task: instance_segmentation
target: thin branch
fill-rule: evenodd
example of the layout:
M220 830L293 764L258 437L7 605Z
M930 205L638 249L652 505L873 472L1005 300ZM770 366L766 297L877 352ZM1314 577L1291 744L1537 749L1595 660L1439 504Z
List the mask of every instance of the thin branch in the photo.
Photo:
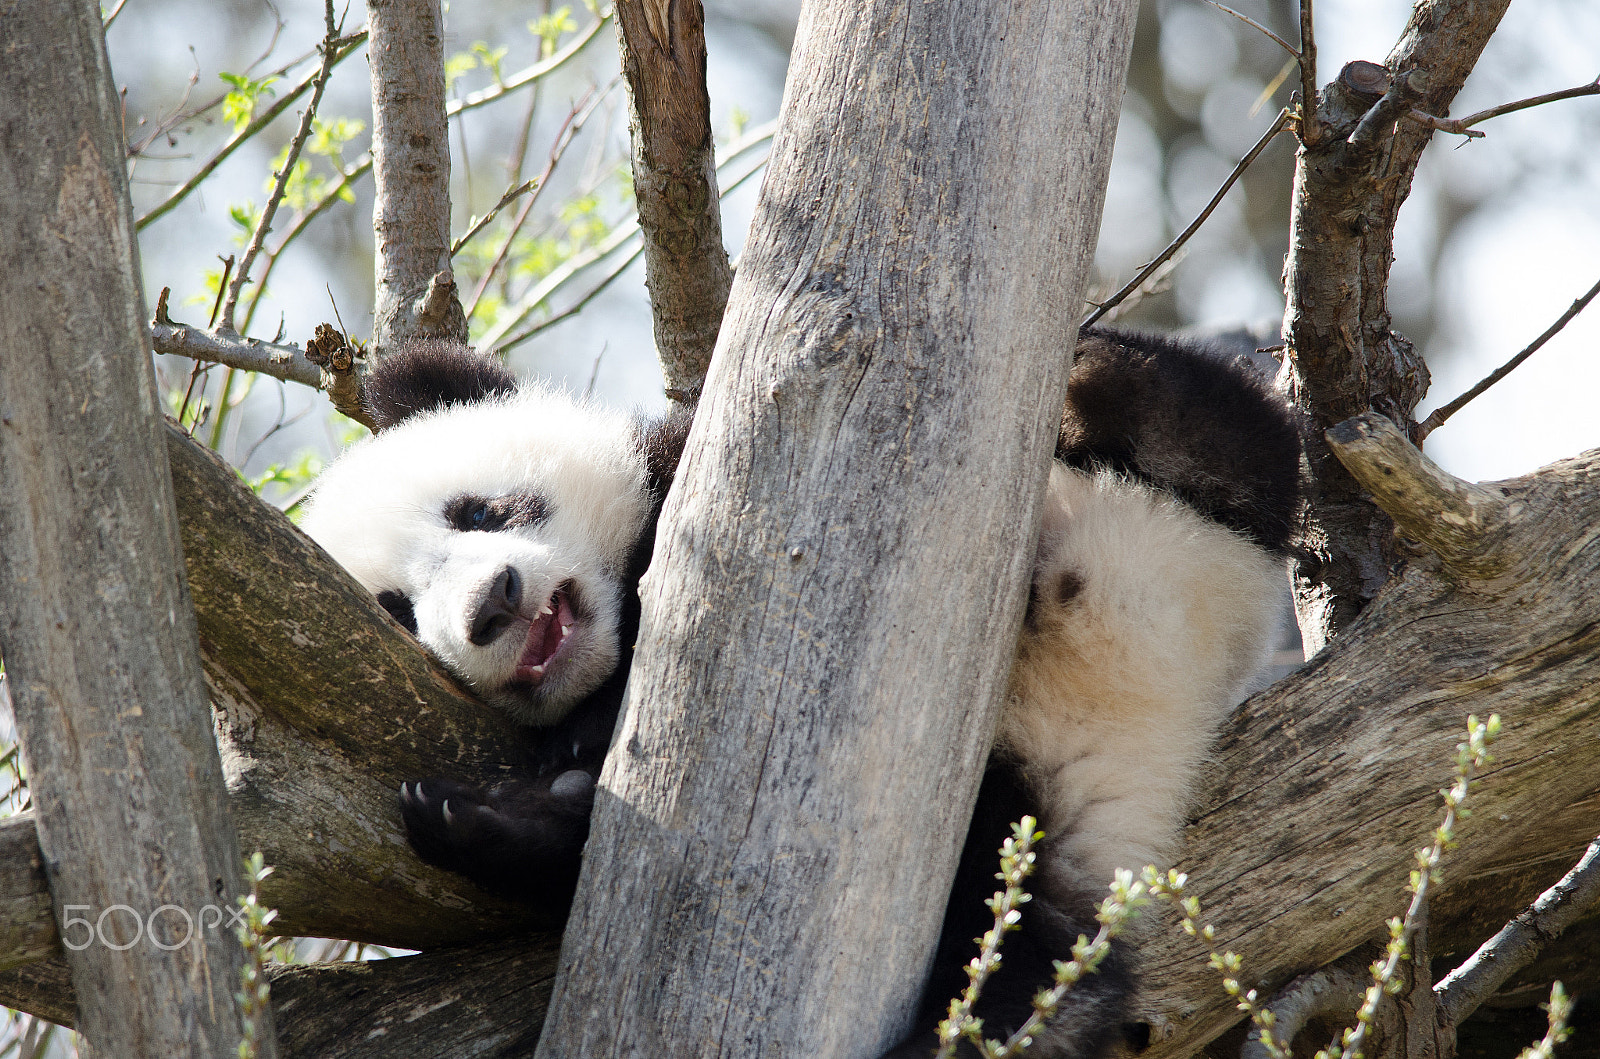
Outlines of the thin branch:
M576 314L628 268L644 251L641 243L598 284L568 308L509 338L500 337L523 320L579 272L607 256L638 231L637 221L631 220L622 224L601 243L565 262L520 300L515 310L518 315L508 324L499 326L485 338L483 345L502 353L534 337L548 328ZM728 152L730 161L772 136L776 121L767 123L731 146ZM735 180L724 184L719 177L720 195L725 198L766 167L764 159Z
M268 252L264 269L252 293L243 324L239 328L240 333L248 334L257 307L267 288L268 281L273 269L283 253L312 222L334 204L355 181L370 171L373 165L372 154L368 152L360 158L350 170L341 172L341 181L328 191L311 207L300 214L276 248Z
M154 351L261 373L274 378L319 388L320 370L307 360L301 350L293 346L270 343L245 337L213 334L201 329L158 319L151 324L151 338Z
M514 241L536 205L567 148L603 100L622 82L619 74L601 91L592 93L574 107L562 125L552 146L545 167L534 181L535 188L519 210L500 248L479 280L465 308L466 315L470 319L497 271L508 257ZM452 257L456 248L452 247Z
M1225 195L1265 148L1287 125L1290 111L1283 109L1265 133L1235 167L1202 211L1166 248L1141 270L1139 274L1109 299L1103 303L1083 321L1083 327L1092 325L1146 282L1180 248L1187 242L1221 202Z
M129 0L118 0L111 12L108 13L103 20L102 27L104 31L108 31L128 1Z
M1590 83L1505 104L1476 113L1460 119L1439 118L1414 109L1408 116L1415 121L1444 132L1470 136L1483 136L1482 132L1469 132L1470 127L1492 118L1552 102L1573 98L1600 94L1600 76Z
M1590 844L1577 865L1433 988L1441 1009L1454 1025L1466 1018L1515 973L1532 962L1541 949L1600 901L1600 837Z
M530 179L510 188L495 205L485 215L474 222L471 227L453 242L450 248L450 254L453 258L466 243L476 236L491 223L502 209L518 198L534 189L538 184L537 179Z
M1275 42L1297 61L1301 58L1300 52L1284 39L1257 21L1241 13L1214 0L1204 0L1208 4L1241 21L1252 27Z
M447 105L447 115L451 117L494 102L502 97L523 87L533 84L558 69L587 45L612 16L612 10L608 8L600 13L597 21L577 36L562 50L534 64L500 83L467 95Z
M321 100L343 42L338 36L332 0L325 0L325 36L322 46L323 60L313 82L312 97L302 115L300 125L289 145L287 155L235 275L222 311L220 326L225 331L233 331L235 311L240 293L249 276L251 268L271 227L276 211L282 200L304 144L310 135Z
M1416 430L1416 442L1420 445L1432 431L1441 425L1462 408L1511 372L1561 330L1600 293L1600 280L1589 291L1573 303L1560 318L1527 347L1494 372L1457 398L1432 412Z
M271 107L256 117L243 129L237 133L209 159L172 195L137 220L135 227L140 231L173 209L185 198L240 146L272 122L314 85L321 72L310 75ZM330 66L336 66L367 40L367 31L363 30L339 40L339 51Z
M1306 146L1314 146L1320 139L1320 127L1317 111L1317 100L1316 49L1313 25L1313 0L1300 0L1300 17L1301 45L1298 54L1301 76L1301 92L1300 139Z

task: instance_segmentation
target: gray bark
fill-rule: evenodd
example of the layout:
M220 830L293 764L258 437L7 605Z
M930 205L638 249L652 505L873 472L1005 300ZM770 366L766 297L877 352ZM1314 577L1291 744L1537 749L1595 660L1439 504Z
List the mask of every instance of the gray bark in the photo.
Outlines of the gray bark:
M540 1056L873 1055L903 1032L933 945L1019 626L1042 488L1076 328L1062 306L1077 305L1095 238L1136 5L862 5L838 0L805 9L770 169L684 465L661 520L625 717L606 771ZM1018 120L1022 101L1048 96L1059 121L1038 126Z
M272 967L269 972L274 1013L280 1027L279 1054L285 1059L516 1059L527 1056L540 1034L557 960L557 939L497 941L472 947L378 961ZM0 975L0 994L11 1005L66 1026L73 1025L72 989L63 961L49 958Z
M634 189L645 243L646 284L650 292L656 344L669 398L693 400L702 389L730 289L732 273L723 243L705 71L706 54L700 0L664 4L653 0L621 0L616 9L623 70L629 85Z
M443 63L443 17L439 0L368 0L369 46L373 103L374 215L376 295L373 337L378 353L402 339L419 335L466 340L468 327L450 274L450 166Z
M1282 331L1288 347L1281 381L1312 420L1307 442L1311 503L1304 529L1305 556L1296 565L1296 602L1308 654L1313 654L1353 620L1381 588L1396 558L1389 520L1366 503L1359 488L1323 443L1320 432L1354 415L1373 409L1406 426L1429 383L1428 369L1405 338L1392 330L1386 298L1395 222L1432 131L1421 124L1395 120L1412 107L1443 117L1499 22L1510 0L1423 0L1417 4L1400 41L1385 62L1387 79L1374 68L1353 64L1318 98L1317 142L1302 143L1297 159L1289 251L1283 275L1288 302Z
M1493 750L1496 760L1473 789L1459 847L1442 863L1444 882L1430 906L1429 939L1435 955L1466 954L1571 866L1594 833L1593 805L1600 787L1600 593L1600 551L1590 546L1600 517L1600 450L1511 481L1466 487L1424 461L1398 430L1369 420L1329 437L1340 457L1401 525L1443 521L1470 498L1483 538L1470 547L1456 534L1434 537L1446 554L1417 551L1350 628L1307 666L1241 706L1224 733L1196 821L1187 830L1182 864L1220 940L1245 958L1245 982L1268 996L1302 971L1326 965L1382 931L1383 920L1402 911L1412 851L1426 844L1443 811L1436 790L1446 782L1468 713L1502 715L1505 730ZM1145 966L1162 969L1140 1002L1140 1015L1154 1027L1150 1059L1191 1055L1240 1019L1193 941L1173 928L1153 936L1140 954Z
M6 76L0 81L0 245L22 266L0 271L0 497L0 635L20 741L26 758L39 845L54 907L71 943L68 957L83 1031L95 1053L119 1056L216 1056L232 1052L244 1029L234 998L244 954L232 930L200 927L206 909L231 910L239 888L241 863L211 729L144 324L118 105L95 4L48 0L5 11ZM262 1055L273 1055L270 1020L261 1029Z

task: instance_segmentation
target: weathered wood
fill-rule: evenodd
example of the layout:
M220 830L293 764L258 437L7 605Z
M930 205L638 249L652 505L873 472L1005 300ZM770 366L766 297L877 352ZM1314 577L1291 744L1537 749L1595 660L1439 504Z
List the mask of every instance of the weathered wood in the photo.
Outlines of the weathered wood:
M232 801L245 848L261 851L276 870L263 885L264 900L280 911L280 930L421 949L481 937L527 922L527 912L491 898L460 877L422 864L408 847L395 798L400 781L436 775L484 779L516 764L523 734L501 714L461 692L439 666L379 608L370 594L275 510L256 499L219 458L169 426L167 438L202 649Z
M1430 917L1433 951L1465 955L1567 870L1593 835L1600 794L1600 597L1600 450L1520 479L1477 487L1502 496L1512 517L1497 547L1499 576L1479 581L1453 574L1429 553L1411 560L1339 639L1308 665L1239 708L1221 739L1212 780L1186 836L1185 870L1223 944L1245 957L1246 981L1268 995L1297 974L1326 964L1382 930L1383 920L1402 911L1412 850L1425 844L1442 811L1436 790L1446 782L1468 713L1502 715L1505 729L1468 804L1474 815L1460 829L1461 847L1448 855ZM1192 942L1173 929L1152 939L1141 958L1159 971L1140 1005L1155 1031L1149 1059L1191 1055L1240 1018Z
M904 1032L936 934L1020 621L1046 467L1075 333L1072 317L1092 251L1136 4L911 5L834 0L805 7L768 175L681 473L663 516L651 572L642 589L644 619L625 716L606 770L541 1056L872 1055ZM1020 121L1021 101L1049 97L1056 121Z
M378 354L401 339L421 335L467 339L467 325L450 269L450 164L443 61L444 33L440 0L368 0L369 58L373 101L374 245L376 284L373 337Z
M6 73L0 83L0 240L16 266L0 273L0 557L0 639L53 907L64 928L82 1030L96 1054L123 1057L219 1056L233 1051L245 1028L234 998L244 953L233 931L175 926L235 903L242 866L209 719L192 607L184 581L173 491L163 450L125 172L120 116L97 5L76 0L47 0L5 10ZM258 1032L262 1056L274 1055L270 1019Z
M650 293L657 350L669 398L691 400L700 394L728 297L733 275L723 242L705 73L706 57L702 4L697 0L661 4L656 0L622 0L615 6L623 70L629 86L633 184L645 249L646 283Z
M1312 420L1307 442L1311 503L1303 544L1306 552L1296 567L1296 603L1308 652L1313 654L1353 620L1382 587L1396 558L1389 520L1364 502L1361 490L1324 445L1322 431L1348 418L1372 409L1405 426L1428 387L1428 369L1409 341L1392 330L1386 299L1395 221L1432 130L1419 123L1394 120L1410 106L1443 117L1499 22L1510 0L1419 0L1399 42L1386 60L1388 84L1371 85L1367 77L1339 79L1319 96L1319 139L1314 146L1302 145L1297 156L1289 248L1284 273L1287 302L1282 334L1288 346L1281 381Z
M357 963L280 966L270 968L272 1004L279 1029L279 1055L286 1059L514 1059L526 1056L537 1040L546 1010L557 959L556 939L517 939L408 957ZM68 1027L74 1024L73 994L64 961L56 958L0 974L0 996L8 1005Z

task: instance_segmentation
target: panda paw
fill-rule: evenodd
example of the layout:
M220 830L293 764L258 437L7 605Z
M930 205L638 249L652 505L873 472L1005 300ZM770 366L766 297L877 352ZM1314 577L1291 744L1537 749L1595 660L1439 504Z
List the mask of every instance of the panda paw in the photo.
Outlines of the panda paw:
M492 811L484 803L484 792L472 786L448 780L432 779L402 784L400 790L400 808L410 844L422 859L437 866L460 871L454 865L480 843L484 831L493 831Z
M563 914L575 888L579 862L594 798L595 777L583 769L569 769L553 775L501 785L489 790L446 779L429 779L401 784L400 808L411 846L424 861L465 876L492 893Z

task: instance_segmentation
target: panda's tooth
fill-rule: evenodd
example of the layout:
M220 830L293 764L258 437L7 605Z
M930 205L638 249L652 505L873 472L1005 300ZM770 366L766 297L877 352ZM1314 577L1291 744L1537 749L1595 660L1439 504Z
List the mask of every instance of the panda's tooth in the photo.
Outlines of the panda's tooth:
M572 624L565 624L561 626L561 633L563 637L567 636L570 632L572 628Z
M541 608L538 614L540 617L549 615L552 613L552 609L548 601L540 607Z
M533 675L541 677L544 675L546 667L542 664L532 667L531 671Z

